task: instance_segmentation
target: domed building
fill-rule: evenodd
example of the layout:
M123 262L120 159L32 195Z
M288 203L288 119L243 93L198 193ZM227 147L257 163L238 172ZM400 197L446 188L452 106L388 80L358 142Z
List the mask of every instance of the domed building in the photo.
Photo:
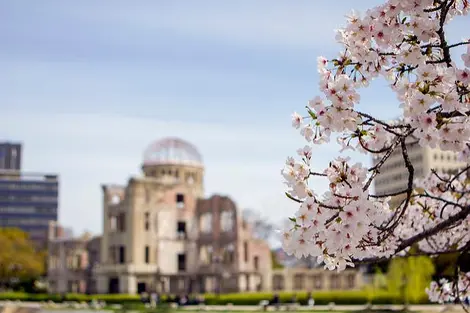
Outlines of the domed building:
M160 182L183 184L190 186L199 197L203 197L203 180L204 168L201 154L198 151L195 146L179 138L166 138L151 143L147 148L144 153L142 168L145 177L159 179Z
M216 195L204 200L204 168L202 156L195 146L179 138L165 138L151 143L145 150L141 167L143 175L129 179L127 185L103 185L103 234L101 242L100 264L94 269L98 293L121 293L134 294L144 292L183 294L198 292L232 292L250 290L270 290L271 257L269 246L265 242L253 239L250 228L242 219L234 203L230 198Z

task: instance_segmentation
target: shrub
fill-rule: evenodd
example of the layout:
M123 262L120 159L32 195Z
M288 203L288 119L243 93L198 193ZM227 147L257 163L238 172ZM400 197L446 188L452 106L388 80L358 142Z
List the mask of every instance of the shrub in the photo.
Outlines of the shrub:
M332 302L339 304L348 304L355 305L365 304L369 302L370 295L365 291L329 291L313 292L312 295L317 305L326 305ZM242 293L238 294L210 295L205 295L206 303L210 305L223 305L229 303L236 305L257 305L262 300L271 300L273 297L273 293ZM402 302L399 296L385 292L376 293L376 291L371 301L376 304L387 304L400 303ZM290 303L294 293L290 292L280 292L279 296L281 303ZM308 294L305 292L298 292L300 293L295 293L297 302L303 305L306 305L308 301Z
M362 305L370 302L374 304L398 304L403 303L401 295L384 291L376 291L372 293L365 290L352 290L350 291L327 291L313 292L312 294L316 305L326 305L332 302L337 304L352 305ZM9 300L13 301L17 300L26 301L51 301L58 302L67 301L88 302L93 300L104 301L108 304L114 304L137 305L141 303L139 295L113 294L95 295L73 294L67 294L64 298L60 295L48 294L30 294L17 292L19 293L0 293L0 300ZM205 294L206 305L224 305L230 303L234 305L258 305L261 300L270 300L274 297L272 292L255 292L251 293L238 293L217 295L213 294ZM290 303L294 293L299 304L306 305L308 301L308 294L305 292L279 292L279 296L281 303ZM424 293L417 301L413 301L414 304L422 304L429 303ZM160 298L164 302L166 297Z

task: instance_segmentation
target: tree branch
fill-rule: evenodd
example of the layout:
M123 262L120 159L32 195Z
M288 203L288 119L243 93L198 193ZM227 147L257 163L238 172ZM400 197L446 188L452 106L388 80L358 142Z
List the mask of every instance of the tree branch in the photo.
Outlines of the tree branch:
M428 229L414 236L402 241L395 251L395 255L400 252L418 242L426 238L434 235L457 222L467 217L470 213L470 206L467 206L462 210L458 213L452 216L431 228ZM382 262L391 258L384 257L382 258L369 258L361 260L354 260L353 262L358 264L363 263Z

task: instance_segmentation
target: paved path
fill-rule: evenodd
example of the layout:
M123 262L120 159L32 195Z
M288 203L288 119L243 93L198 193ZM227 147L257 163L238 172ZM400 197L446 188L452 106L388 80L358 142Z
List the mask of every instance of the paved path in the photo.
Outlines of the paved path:
M261 306L257 305L246 306L238 305L214 305L206 306L202 305L198 306L178 307L178 311L210 311L214 312L235 311L262 311ZM291 311L327 311L331 310L338 311L356 311L365 309L366 305L336 305L332 306L326 305L317 305L313 307L299 306L291 307ZM417 312L428 313L440 312L451 307L457 309L456 313L461 310L463 311L460 306L428 305L410 305L409 310ZM0 301L0 308L6 304L28 308L36 308L40 307L42 312L48 312L47 304L44 307L44 303L34 302L18 302ZM58 312L61 310L69 312L92 312L96 313L101 311L100 310L86 309L87 308L79 309L58 308L50 312ZM382 305L378 306L373 306L374 310L381 308L386 309L399 310L404 307L401 305ZM268 311L274 311L274 307L270 307ZM283 305L281 310L285 312L285 305Z
M261 311L261 306L232 306L228 305L224 306L219 306L215 305L213 306L194 306L182 307L178 308L179 310L192 311L215 311L219 312L230 311ZM290 308L293 311L327 311L331 310L338 311L354 311L363 310L367 307L364 305L336 305L332 306L326 305L316 305L312 307L304 306L298 306ZM440 305L410 305L409 308L411 311L424 312L430 312L430 313L443 311L448 306ZM376 309L383 309L400 310L404 307L401 305L374 305L373 308ZM274 308L270 307L268 311L274 311ZM283 311L285 311L285 306L281 306ZM460 308L458 305L456 308Z

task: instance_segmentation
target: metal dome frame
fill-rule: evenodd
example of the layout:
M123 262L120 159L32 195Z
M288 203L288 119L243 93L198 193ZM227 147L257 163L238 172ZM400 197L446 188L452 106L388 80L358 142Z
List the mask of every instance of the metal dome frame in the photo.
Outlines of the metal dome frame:
M152 142L146 149L144 153L143 166L162 165L168 164L181 165L203 166L203 160L201 155L194 145L182 139L174 137L168 137Z

